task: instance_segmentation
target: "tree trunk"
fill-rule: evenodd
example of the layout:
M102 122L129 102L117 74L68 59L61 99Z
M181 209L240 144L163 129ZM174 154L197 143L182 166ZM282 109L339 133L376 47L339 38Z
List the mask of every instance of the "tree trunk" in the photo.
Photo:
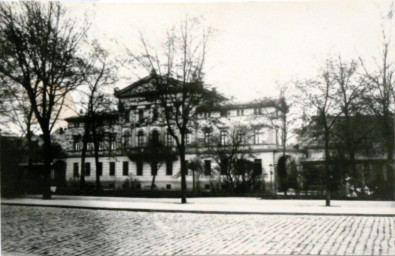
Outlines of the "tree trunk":
M97 134L95 125L92 125L92 135L94 146L94 153L96 172L96 191L101 191L101 187L99 171L98 167L99 165L99 139L98 134Z
M52 155L51 140L49 131L47 131L43 134L44 144L44 160L43 181L43 193L42 198L45 199L51 199L51 192L50 188L51 178L51 169Z
M183 145L182 144L179 154L180 152L181 170L181 203L183 204L187 203L186 196L186 187L187 189L186 180L186 175L187 167L185 161L185 150ZM183 144L183 139L182 142Z
M83 143L81 155L81 165L80 184L80 189L82 192L85 188L85 162L87 149L88 137L89 131L89 127L86 123L85 125L85 131L83 137Z
M332 177L329 165L330 156L329 155L329 131L327 127L326 123L324 120L325 124L325 166L326 184L326 206L330 206L331 195L331 191Z

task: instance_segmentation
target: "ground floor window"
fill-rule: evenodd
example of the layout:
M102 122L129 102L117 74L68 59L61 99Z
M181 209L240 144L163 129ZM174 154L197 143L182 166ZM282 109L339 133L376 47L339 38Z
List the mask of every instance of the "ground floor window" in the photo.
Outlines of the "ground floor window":
M79 177L79 164L78 163L74 163L73 166L73 176L75 177Z
M205 175L210 175L211 173L211 161L209 160L205 160L204 163L204 171Z
M110 166L109 175L111 176L115 176L115 162L110 162Z
M166 163L166 175L170 176L171 175L173 174L173 161L171 160L167 160Z
M90 163L85 163L85 176L90 176Z
M142 176L143 174L143 162L141 161L137 161L136 164L137 172L137 176Z
M125 161L123 163L123 174L124 176L128 176L129 174L129 162Z
M103 163L102 162L98 162L98 168L97 166L98 171L98 175L101 176L103 175Z

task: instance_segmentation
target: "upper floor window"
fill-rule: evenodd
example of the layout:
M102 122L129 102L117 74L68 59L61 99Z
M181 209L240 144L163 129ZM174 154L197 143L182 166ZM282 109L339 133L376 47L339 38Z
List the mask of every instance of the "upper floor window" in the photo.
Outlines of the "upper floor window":
M204 133L204 143L206 144L210 144L211 140L211 132L208 131Z
M152 132L151 139L153 146L155 146L159 145L159 132L157 130L153 130Z
M81 146L80 139L79 137L74 137L73 140L73 150L75 151L79 151L81 150Z
M124 117L125 123L129 123L130 121L129 111L125 111L124 113Z
M154 109L153 107L152 121L156 121L158 119L159 115L158 109L156 106Z
M115 137L114 135L110 135L109 138L109 149L111 150L115 150L116 146Z
M237 109L237 116L243 116L244 114L244 109Z
M258 115L262 114L262 109L260 108L254 108L254 115Z
M221 131L220 134L220 145L222 146L227 144L227 132L225 131Z
M173 146L174 142L173 144L174 140L171 134L169 133L167 133L166 138L166 145L170 147Z
M263 142L263 132L259 130L254 130L254 144L262 144Z
M137 146L139 147L143 147L145 143L145 135L143 131L139 131L137 137Z
M238 143L244 143L245 137L245 132L238 130L240 131L237 131L236 139Z
M138 114L138 121L141 122L144 120L144 110L143 109L139 109Z
M209 112L205 112L204 115L205 118L207 118L211 117L211 113Z
M191 134L187 132L185 135L185 142L186 144L190 144L191 142Z
M130 141L130 134L127 132L126 131L123 135L122 140L122 144L124 148L125 148L129 147Z

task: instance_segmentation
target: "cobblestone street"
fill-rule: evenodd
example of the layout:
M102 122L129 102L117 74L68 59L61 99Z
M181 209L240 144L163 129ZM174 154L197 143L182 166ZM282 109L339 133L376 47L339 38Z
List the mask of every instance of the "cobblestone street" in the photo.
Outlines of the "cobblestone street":
M358 255L395 255L395 218L391 217L318 216L267 215L236 215L173 213L156 213L56 208L15 206L3 205L1 210L2 238L2 253L7 255L7 252L35 255L202 255L235 254L277 254Z

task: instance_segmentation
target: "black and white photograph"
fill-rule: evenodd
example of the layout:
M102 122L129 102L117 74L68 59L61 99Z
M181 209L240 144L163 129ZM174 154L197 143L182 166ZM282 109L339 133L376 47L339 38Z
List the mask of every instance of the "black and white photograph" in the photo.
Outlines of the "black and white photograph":
M110 256L117 255L222 255L395 255L395 0L314 0L208 1L133 0L19 1L0 0L0 162L1 184L1 255L19 256L58 255Z

